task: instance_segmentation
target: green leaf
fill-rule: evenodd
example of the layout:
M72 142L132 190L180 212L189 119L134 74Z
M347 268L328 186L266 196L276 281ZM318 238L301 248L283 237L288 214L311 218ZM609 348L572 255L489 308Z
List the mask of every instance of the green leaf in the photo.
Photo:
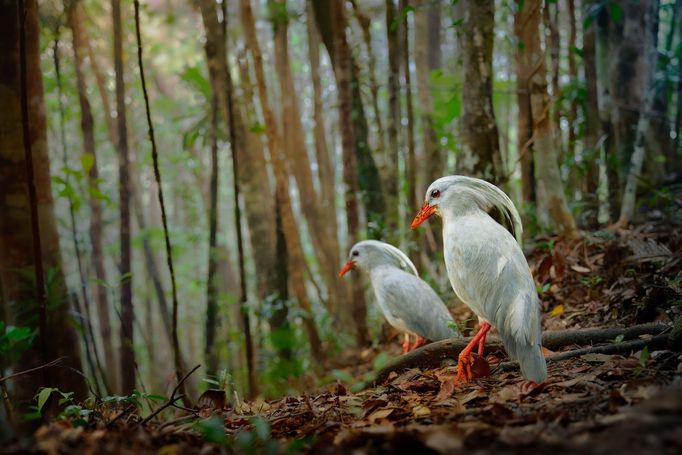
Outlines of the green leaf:
M90 153L84 153L81 157L81 163L84 174L88 174L90 171L95 162L95 158L94 154Z
M372 367L374 371L377 371L383 368L389 361L389 357L387 353L385 352L381 352L380 354L376 356L373 362L373 367Z
M203 439L207 442L222 445L226 443L225 431L223 419L217 416L213 416L213 417L200 421L195 424L195 428L202 434Z
M42 409L52 393L59 390L56 388L50 388L44 387L46 388L42 388L34 398L37 398L38 403L37 406L37 410L39 413L42 412Z
M645 346L641 351L640 353L639 364L641 368L645 368L647 364L650 357L650 352L649 354L648 346Z
M332 378L337 379L350 385L353 381L353 377L347 371L343 370L333 370L331 373Z
M258 439L262 441L267 441L270 437L270 427L267 421L257 417L251 418L251 422L254 427L254 431Z
M614 1L610 1L608 7L609 5L609 13L611 18L613 22L620 22L622 18L623 14L623 12L622 8L618 3Z
M197 66L188 66L181 75L181 79L197 91L207 100L212 99L210 83Z

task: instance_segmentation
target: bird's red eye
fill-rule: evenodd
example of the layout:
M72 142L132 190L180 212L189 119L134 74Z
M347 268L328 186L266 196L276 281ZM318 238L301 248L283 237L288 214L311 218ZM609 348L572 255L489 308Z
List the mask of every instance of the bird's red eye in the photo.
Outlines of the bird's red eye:
M432 198L436 198L440 197L440 193L441 194L439 190L436 189L431 192L431 196Z
M352 254L352 256L357 257L359 254L359 252L357 251L353 251Z

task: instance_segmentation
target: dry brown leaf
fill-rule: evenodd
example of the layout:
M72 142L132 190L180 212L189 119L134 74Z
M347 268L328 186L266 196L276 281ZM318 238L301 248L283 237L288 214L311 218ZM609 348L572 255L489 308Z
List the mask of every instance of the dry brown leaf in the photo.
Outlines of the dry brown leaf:
M588 274L586 273L591 273L591 269L586 267L581 266L576 264L577 265L572 265L570 268L575 271L579 273Z
M374 412L366 419L370 422L369 423L373 425L377 420L381 420L386 418L393 413L394 409L395 408L384 408L386 409L381 409Z
M444 375L443 379L441 379L441 383L439 392L433 401L440 402L450 397L453 393L455 389L455 375Z
M412 410L414 417L421 417L426 416L431 414L431 410L427 407L423 405L416 405Z
M466 404L478 398L483 397L487 394L480 388L477 388L469 393L463 397L459 398L459 402L462 404Z

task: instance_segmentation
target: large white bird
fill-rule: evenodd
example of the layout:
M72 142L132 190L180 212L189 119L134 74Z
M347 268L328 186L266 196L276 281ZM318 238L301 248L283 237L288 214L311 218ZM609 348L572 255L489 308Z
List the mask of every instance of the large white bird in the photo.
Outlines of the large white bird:
M546 363L541 347L540 306L535 284L525 257L516 238L521 239L522 229L519 214L508 196L497 187L483 180L464 176L447 176L434 181L427 190L424 205L414 219L411 226L413 230L432 215L437 214L443 222L444 257L450 282L457 296L479 317L480 329L469 345L460 353L458 364L458 379L466 383L472 379L471 366L474 360L470 353L478 342L481 356L487 333L493 325L498 331L511 358L518 360L523 376L538 383L545 381L547 374ZM502 222L509 226L510 232L490 216L492 212L502 216Z
M374 240L365 240L355 244L351 249L348 261L338 275L343 275L353 268L368 274L377 302L383 314L391 325L404 333L403 352L407 352L424 344L426 339L435 341L459 336L453 319L444 303L430 286L419 277L416 267L404 253L392 245ZM415 343L410 345L410 334L416 337Z

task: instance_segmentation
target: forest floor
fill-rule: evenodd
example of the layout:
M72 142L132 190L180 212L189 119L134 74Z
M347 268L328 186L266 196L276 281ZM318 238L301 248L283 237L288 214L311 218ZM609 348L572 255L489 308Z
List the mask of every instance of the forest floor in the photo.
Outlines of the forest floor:
M222 406L222 398L206 396L201 411L140 425L136 414L123 409L102 413L78 428L67 420L40 427L34 436L33 451L52 453L269 453L286 452L359 453L460 453L576 452L603 453L679 453L682 448L682 355L678 349L645 350L619 355L592 353L561 361L548 362L549 380L528 391L517 371L496 371L469 384L454 386L455 367L449 364L435 368L414 368L391 373L386 380L363 390L338 381L321 390L268 402L241 403L235 408ZM575 244L552 238L539 239L528 260L542 294L544 330L565 330L632 325L653 322L669 325L682 314L682 230L665 223L646 223L633 230L603 231L590 234ZM363 366L348 367L347 373L355 379L368 372L377 351L355 352ZM474 319L463 306L456 311L459 322ZM504 352L492 352L488 360L504 359ZM390 341L390 350L398 350L398 341ZM213 417L197 425L197 416ZM581 346L566 346L560 350L574 350Z

